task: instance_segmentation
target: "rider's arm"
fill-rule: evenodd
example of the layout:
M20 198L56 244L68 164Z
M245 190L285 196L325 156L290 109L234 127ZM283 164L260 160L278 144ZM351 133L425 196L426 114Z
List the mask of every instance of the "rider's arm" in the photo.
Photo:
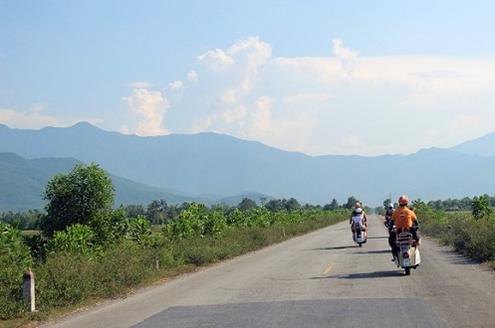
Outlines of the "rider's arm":
M413 222L416 221L417 221L417 217L414 211L411 211L411 217Z
M412 223L412 227L417 230L419 227L419 223L417 219L417 217L414 211L410 211L413 213L411 213Z

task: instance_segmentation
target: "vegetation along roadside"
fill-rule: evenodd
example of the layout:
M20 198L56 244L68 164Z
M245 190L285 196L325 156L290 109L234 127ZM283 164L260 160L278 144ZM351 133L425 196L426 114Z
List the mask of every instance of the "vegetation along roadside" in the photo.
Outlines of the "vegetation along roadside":
M77 164L70 173L56 176L48 183L45 193L46 213L34 213L40 219L34 224L33 213L29 213L29 229L38 226L42 232L24 234L12 224L0 222L0 317L4 325L10 321L37 320L45 318L55 311L69 308L95 300L119 296L142 284L245 253L344 220L348 217L348 210L334 203L324 207L308 205L301 206L295 199L285 200L272 200L260 206L246 198L237 207L219 206L207 207L201 204L192 203L169 207L162 201L153 202L145 212L140 207L131 207L112 209L114 194L111 181L106 173L96 164L87 165ZM22 298L22 275L29 267L35 272L37 313L31 314L26 312L27 307Z

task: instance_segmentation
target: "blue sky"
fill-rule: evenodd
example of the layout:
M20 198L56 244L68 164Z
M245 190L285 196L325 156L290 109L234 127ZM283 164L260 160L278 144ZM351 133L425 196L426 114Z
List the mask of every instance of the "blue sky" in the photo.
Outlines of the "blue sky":
M495 44L493 40L495 4L489 1L418 1L412 2L374 1L31 1L0 1L0 122L18 128L38 128L49 125L68 126L80 120L87 120L104 129L144 135L214 131L260 141L284 149L301 151L311 154L358 154L407 153L429 146L447 146L493 131L491 122L495 119Z

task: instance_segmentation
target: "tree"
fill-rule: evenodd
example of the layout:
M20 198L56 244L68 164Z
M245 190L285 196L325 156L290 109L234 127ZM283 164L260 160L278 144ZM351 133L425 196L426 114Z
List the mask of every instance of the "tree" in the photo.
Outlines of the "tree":
M237 207L242 211L248 211L252 209L257 207L257 206L256 202L251 199L247 198L243 198L241 202L239 203Z
M343 206L347 209L352 209L358 201L354 196L350 196L347 201L345 205Z
M150 203L147 208L146 216L152 223L157 224L164 223L166 219L166 215L168 207L168 205L166 201L162 199L160 200L155 200Z
M331 210L329 211L335 210L339 208L339 205L336 199L334 198L333 198L331 203L330 204L326 204L323 208L325 210Z
M493 210L490 204L490 197L486 194L478 197L474 197L472 203L471 208L472 206L472 213L473 217L477 220L483 218L488 217L492 214Z
M393 203L392 202L390 198L388 198L384 200L383 203L384 208L388 208L389 205Z
M41 229L46 236L52 237L55 231L62 231L67 227L77 223L89 225L95 232L100 239L105 238L105 234L109 228L114 198L114 191L111 180L105 171L96 164L94 163L89 165L81 164L76 164L72 171L67 174L61 174L57 175L48 182L45 192L44 199L48 201L45 208L47 212L41 223Z
M265 204L265 207L268 211L273 212L277 212L282 210L283 208L283 204L281 200L279 199L272 199Z
M301 206L298 201L294 198L291 198L285 202L285 206L286 210L290 212L293 211L299 210L301 207Z
M128 205L125 207L123 207L127 215L125 216L130 217L136 217L140 215L145 216L146 212L146 211L142 205Z

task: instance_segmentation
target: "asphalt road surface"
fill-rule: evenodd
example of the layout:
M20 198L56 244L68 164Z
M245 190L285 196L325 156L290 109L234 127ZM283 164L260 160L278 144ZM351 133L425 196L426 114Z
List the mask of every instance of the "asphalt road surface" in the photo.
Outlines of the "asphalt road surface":
M379 217L370 217L369 241L361 248L353 244L348 224L344 222L225 262L197 272L185 275L159 286L151 287L125 299L110 301L83 312L46 325L50 327L138 327L142 328L165 327L355 327L495 327L495 273L456 254L432 241L424 239L421 248L422 265L407 276L391 262L386 232Z

